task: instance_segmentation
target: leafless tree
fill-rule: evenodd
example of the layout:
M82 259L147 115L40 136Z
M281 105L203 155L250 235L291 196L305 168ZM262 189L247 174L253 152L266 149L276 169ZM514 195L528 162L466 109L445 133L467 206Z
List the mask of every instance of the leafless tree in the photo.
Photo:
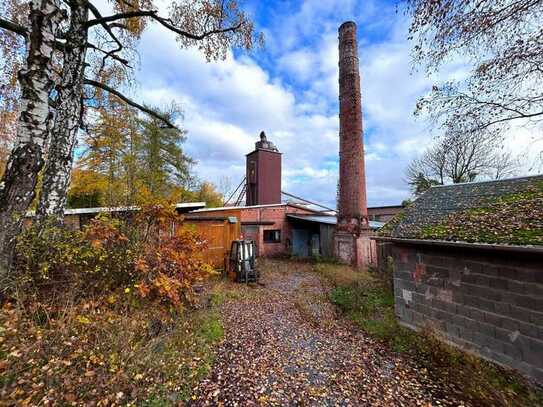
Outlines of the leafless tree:
M471 182L481 179L499 179L515 175L519 168L519 160L513 156L511 152L504 150L501 144L495 135L487 132L483 135L449 133L434 144L419 158L412 161L406 171L407 182L411 185L413 192L417 195L425 191L433 185L443 185L449 183Z
M481 134L490 131L497 135L502 134L511 124L528 126L543 123L543 28L543 0L406 0L408 13L413 17L409 33L416 44L413 51L415 66L424 66L429 74L435 72L446 62L458 57L473 64L472 72L466 79L450 82L434 87L429 95L418 102L415 114L427 114L434 120L436 125L459 134ZM533 126L533 131L537 131L538 126Z
M15 146L9 157L5 172L0 183L0 278L7 278L14 241L20 229L23 217L34 196L37 177L44 164L43 155L46 142L49 137L49 148L38 208L39 218L50 216L62 221L73 158L73 151L78 130L84 126L86 100L91 107L103 97L115 97L163 122L165 127L176 127L168 119L150 108L131 99L122 93L122 86L130 76L134 60L134 46L146 25L154 23L177 34L178 44L182 47L197 46L208 60L224 58L230 47L251 48L254 40L253 25L234 0L173 0L169 8L169 17L162 16L149 0L112 0L114 14L103 16L92 0L31 0L29 21L13 21L7 16L0 16L0 29L22 38L28 50L23 68L19 74L19 82L22 93Z

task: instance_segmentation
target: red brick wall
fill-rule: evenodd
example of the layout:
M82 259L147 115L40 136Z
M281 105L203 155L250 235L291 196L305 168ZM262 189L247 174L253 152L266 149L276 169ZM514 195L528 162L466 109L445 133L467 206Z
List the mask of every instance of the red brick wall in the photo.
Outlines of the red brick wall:
M254 239L257 244L257 254L260 256L270 256L285 255L290 253L290 248L287 242L292 240L292 228L286 216L288 214L313 214L314 212L298 207L287 205L279 205L275 206L270 206L251 208L239 208L223 210L212 210L201 212L194 212L199 216L237 216L242 224L242 233L244 238ZM263 230L281 230L281 242L277 243L265 243L263 239ZM243 222L259 223L260 222L273 222L273 224L266 225L249 225L252 227L244 227ZM255 226L257 229L256 234L251 233Z
M277 204L281 203L281 153L259 149L247 155L247 183L246 204L249 206L254 205ZM250 171L253 167L256 171L256 176L251 176ZM254 181L257 183L252 183Z
M274 225L258 225L258 237L253 237L257 243L259 256L273 256L289 254L290 247L287 243L287 238L291 243L292 239L292 228L286 217L286 213L295 214L311 214L314 212L300 208L284 205L280 206L257 208L249 208L241 210L241 222L274 222ZM279 229L281 232L281 243L265 243L263 240L263 230L276 230Z
M358 220L367 221L366 191L364 161L364 152L362 136L362 117L360 83L359 66L356 33L356 25L350 21L341 25L339 32L339 75L340 133L339 216L338 229L357 232Z

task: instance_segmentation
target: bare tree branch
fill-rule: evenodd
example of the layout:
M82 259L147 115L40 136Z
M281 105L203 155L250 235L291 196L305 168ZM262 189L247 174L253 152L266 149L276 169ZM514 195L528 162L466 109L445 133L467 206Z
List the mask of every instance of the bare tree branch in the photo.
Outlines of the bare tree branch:
M540 132L536 125L543 122L543 112L542 107L543 93L540 85L543 80L543 29L540 24L543 13L543 0L464 0L460 1L442 0L405 0L408 14L412 17L410 31L411 36L415 43L413 50L413 59L416 65L426 68L427 73L435 72L445 63L459 56L473 65L469 76L437 86L417 103L416 114L426 114L435 126L448 131L476 134L490 131L497 135L502 134L518 123L534 126L534 132Z
M210 30L200 34L196 34L185 31L175 26L171 20L158 16L156 10L137 10L128 12L120 13L110 16L97 18L88 22L87 25L89 27L100 24L103 26L107 23L123 19L137 17L150 17L168 29L180 35L193 40L201 40L212 35L233 32L241 28L242 24L241 22L235 25L226 28Z
M452 183L472 182L478 179L499 179L514 175L519 169L519 159L514 157L510 151L504 150L500 142L492 132L486 132L482 134L457 133L449 132L424 152L422 156L412 161L407 168L406 175L407 181L416 195L420 194L433 185Z
M95 45L91 43L87 43L87 48L89 48L105 54L106 54L106 58L109 57L119 62L129 68L133 68L132 67L127 60L114 54L109 54L109 52L102 49Z
M116 96L123 101L129 105L136 108L141 111L161 121L165 124L170 128L178 129L178 127L166 118L151 109L137 103L127 97L116 90L106 85L96 81L89 79L85 79L84 82L85 84L99 88L108 92Z
M22 36L26 39L28 39L28 36L26 28L20 25L4 19L0 17L0 28L9 31L13 32Z
M101 22L100 24L106 31L109 35L117 44L117 48L107 52L103 58L102 63L100 70L102 70L105 64L105 60L110 56L122 50L123 46L122 44L113 32L111 27L105 22ZM91 2L87 0L86 3L89 9L98 20L104 19L99 11Z
M151 16L158 12L154 10L137 10L133 11L125 12L105 17L98 17L95 19L87 21L86 27L91 27L99 24L103 26L105 24L123 19L129 18Z
M210 30L198 35L182 30L174 26L169 19L162 18L156 15L149 16L157 21L165 27L174 32L182 36L195 40L201 40L212 35L216 34L220 34L224 33L233 32L241 28L242 24L241 22L233 26L221 29Z

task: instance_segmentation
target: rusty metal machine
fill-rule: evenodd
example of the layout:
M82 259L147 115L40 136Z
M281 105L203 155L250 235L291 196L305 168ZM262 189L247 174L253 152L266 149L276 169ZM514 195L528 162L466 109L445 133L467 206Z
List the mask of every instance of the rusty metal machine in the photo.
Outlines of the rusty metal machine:
M259 278L259 272L256 266L256 245L253 240L245 239L237 240L232 241L229 259L228 270L229 276L237 282L247 283L252 282L258 282Z

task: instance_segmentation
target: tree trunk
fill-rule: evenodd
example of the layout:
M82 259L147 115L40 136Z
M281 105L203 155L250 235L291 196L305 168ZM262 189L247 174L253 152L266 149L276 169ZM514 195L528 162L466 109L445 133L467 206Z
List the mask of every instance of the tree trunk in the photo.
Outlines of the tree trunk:
M80 121L82 105L81 101L84 75L87 35L87 29L85 25L88 19L88 9L84 1L78 0L70 3L70 27L66 37L66 45L64 51L64 60L61 80L58 97L57 114L52 132L47 161L42 182L42 187L37 212L38 220L42 223L47 218L51 218L57 223L62 224L73 160L73 152L76 142Z
M56 33L63 16L56 0L33 0L30 4L30 18L29 49L25 67L18 73L22 92L20 117L18 118L15 145L9 157L5 172L0 183L0 287L3 291L10 286L9 272L11 265L17 236L20 231L24 216L35 195L34 191L39 173L43 166L43 151L50 128L51 115L49 109L49 96L54 84L52 77L52 61Z

